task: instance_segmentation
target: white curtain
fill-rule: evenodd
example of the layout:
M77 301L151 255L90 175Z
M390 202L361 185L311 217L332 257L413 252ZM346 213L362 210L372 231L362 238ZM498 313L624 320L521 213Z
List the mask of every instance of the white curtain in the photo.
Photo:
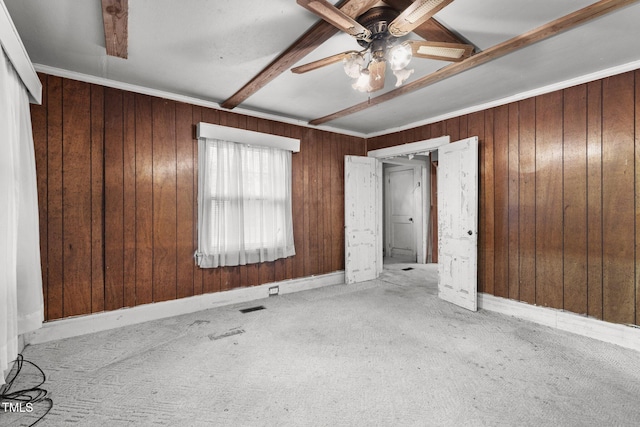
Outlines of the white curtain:
M252 146L219 140L202 138L199 142L198 249L197 258L199 267L210 268L264 262L295 255L291 206L291 151L267 147Z
M43 320L43 303L39 240L39 228L35 161L28 96L27 91L4 51L0 51L0 230L0 384L4 383L4 371L9 367L9 363L16 358L18 350L18 335L40 328Z

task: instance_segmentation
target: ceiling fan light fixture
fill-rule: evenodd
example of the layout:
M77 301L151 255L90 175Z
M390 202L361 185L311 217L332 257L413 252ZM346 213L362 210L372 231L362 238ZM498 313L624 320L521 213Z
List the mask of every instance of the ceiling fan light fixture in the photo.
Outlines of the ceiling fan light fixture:
M390 49L388 53L388 58L390 67L392 71L402 70L409 64L412 58L412 49L410 45L406 42L395 46Z
M399 87L413 74L414 70L415 69L405 69L407 68L399 70L394 70L393 73L396 78L396 80L395 87Z
M360 74L356 82L352 84L352 88L361 92L368 92L371 90L370 81L370 75L368 69L363 69Z
M345 73L350 77L356 79L360 77L364 64L364 58L361 54L353 52L347 57L343 59L343 65Z

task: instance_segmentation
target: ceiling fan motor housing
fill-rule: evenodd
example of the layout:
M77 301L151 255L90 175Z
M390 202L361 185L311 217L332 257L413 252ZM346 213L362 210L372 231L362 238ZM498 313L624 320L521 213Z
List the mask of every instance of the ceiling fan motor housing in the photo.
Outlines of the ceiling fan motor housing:
M389 33L388 28L389 24L398 16L398 12L391 8L386 6L381 6L372 8L358 17L356 21L369 30L372 34L372 41L356 40L363 48L370 48L373 55L376 52L384 52L389 47L395 43L397 39Z

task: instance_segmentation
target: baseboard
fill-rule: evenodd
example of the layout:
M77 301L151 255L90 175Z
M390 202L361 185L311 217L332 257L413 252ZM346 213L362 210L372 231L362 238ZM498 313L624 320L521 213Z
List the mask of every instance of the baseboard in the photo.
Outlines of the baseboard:
M265 298L269 296L269 287L279 286L279 294L284 294L302 291L331 285L344 284L344 270L331 273L270 283L252 287L233 289L234 290L201 295L168 301L141 305L139 306L52 321L44 323L42 328L25 335L26 344L37 344L116 328L139 323L191 313L217 307L246 302Z
M611 323L561 310L532 305L517 301L498 297L481 292L478 296L478 308L496 312L569 332L610 343L634 350L640 351L640 328L629 325Z

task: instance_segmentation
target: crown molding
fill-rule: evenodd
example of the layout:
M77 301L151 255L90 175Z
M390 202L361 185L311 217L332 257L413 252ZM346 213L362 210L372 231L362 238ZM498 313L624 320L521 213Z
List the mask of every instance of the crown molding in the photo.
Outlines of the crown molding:
M255 111L237 107L232 110L225 109L215 102L198 98L155 89L86 74L40 64L34 64L36 71L51 75L122 90L171 100L227 112L237 113L242 115L276 121L311 129L317 129L344 135L366 138L366 134L359 132L350 131L329 126L316 126L310 125L305 121L277 115Z
M620 74L640 68L640 61L635 61L627 63L559 82L492 101L465 108L441 115L425 119L395 128L386 129L386 130L367 134L366 138L372 138L435 123L445 120L485 110L556 91Z
M513 95L489 102L476 105L437 116L431 117L405 125L377 132L369 133L350 131L329 126L313 126L304 121L236 107L233 112L253 117L277 121L306 128L323 130L335 133L363 138L371 138L398 132L485 110L556 91L638 69L640 68L640 60L609 68ZM40 64L34 64L36 71L52 75L123 90L153 96L224 111L228 111L215 102L131 84L48 66Z

